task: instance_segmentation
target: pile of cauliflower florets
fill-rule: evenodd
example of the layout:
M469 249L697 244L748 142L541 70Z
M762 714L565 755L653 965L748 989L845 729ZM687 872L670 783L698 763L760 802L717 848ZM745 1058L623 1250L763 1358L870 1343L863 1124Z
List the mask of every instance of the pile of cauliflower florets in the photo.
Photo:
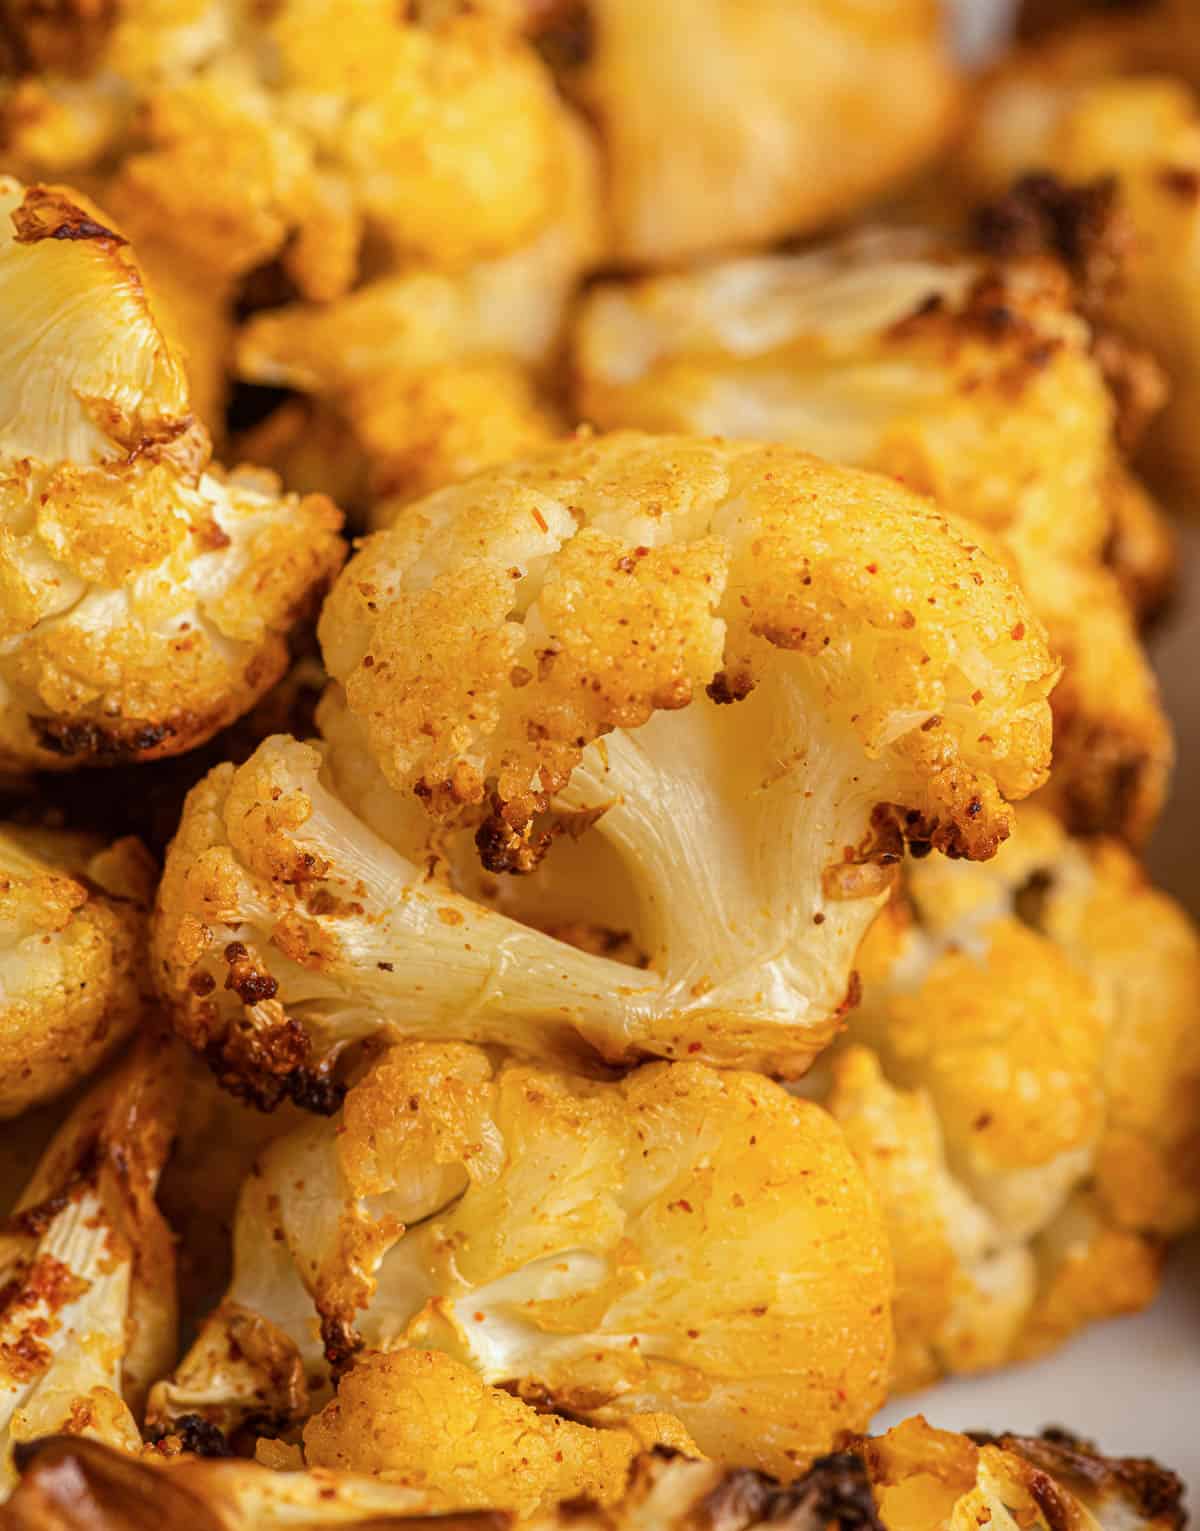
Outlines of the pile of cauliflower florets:
M0 1529L82 1531L456 1524L632 1531L971 1531L1180 1531L1180 1483L1152 1462L1106 1458L1078 1439L866 1430L889 1396L1044 1353L1083 1326L1152 1302L1168 1243L1200 1222L1200 938L1139 859L1163 809L1175 749L1143 638L1173 593L1177 557L1162 468L1196 476L1187 400L1200 394L1200 277L1183 204L1200 205L1200 60L1183 4L1104 25L1031 3L1026 50L968 85L934 0L879 6L817 0L153 0L11 0L0 13L0 847Z

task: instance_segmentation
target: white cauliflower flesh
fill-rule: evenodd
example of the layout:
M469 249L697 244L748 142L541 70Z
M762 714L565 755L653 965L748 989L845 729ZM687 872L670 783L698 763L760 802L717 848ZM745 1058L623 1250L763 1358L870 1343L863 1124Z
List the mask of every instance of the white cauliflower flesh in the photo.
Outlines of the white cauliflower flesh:
M1084 1531L1181 1531L1186 1522L1180 1479L1148 1459L1103 1458L1095 1447L1055 1429L1039 1437L977 1437L933 1430L918 1416L878 1438L852 1438L787 1486L754 1470L734 1469L668 1451L648 1452L634 1460L620 1496L610 1503L576 1499L517 1522L539 1531L684 1531L698 1525L734 1531L971 1531L985 1523L1006 1531L1055 1531L1065 1523ZM23 1481L9 1508L15 1531L81 1531L154 1522L189 1527L189 1531L271 1531L295 1526L404 1527L425 1531L433 1506L426 1495L388 1479L313 1469L283 1459L278 1470L253 1463L205 1460L187 1455L154 1457L140 1463L95 1443L59 1437L40 1443L27 1452ZM512 1515L468 1513L433 1523L483 1531L504 1531L514 1523Z
M1165 534L1122 464L1115 432L1139 422L1118 416L1099 358L1115 351L1074 309L1075 294L1063 267L1046 259L995 259L947 245L918 230L876 229L807 253L749 257L645 281L601 284L583 303L575 332L576 408L598 426L720 434L784 442L845 463L888 472L999 538L1066 669L1055 696L1054 792L1072 826L1144 839L1162 806L1172 754L1171 734L1121 581L1108 565L1115 555L1134 564L1127 581L1161 585L1172 558ZM1125 387L1126 417L1159 402L1158 379L1149 363L1139 359L1140 388ZM1121 528L1130 515L1149 528L1149 546L1135 547Z
M158 1423L196 1412L227 1428L256 1413L301 1420L321 1397L311 1389L327 1358L337 1369L359 1350L443 1351L491 1385L506 1384L583 1422L614 1426L648 1413L673 1414L701 1450L732 1462L754 1462L791 1475L846 1429L860 1428L879 1404L890 1355L890 1261L873 1197L831 1117L758 1075L716 1072L700 1064L650 1064L611 1084L515 1061L493 1066L482 1051L461 1045L416 1044L390 1051L350 1092L339 1120L317 1121L267 1147L242 1193L232 1287L172 1379L155 1390L151 1412Z
M1053 666L1039 625L1010 577L957 525L889 480L831 467L789 450L623 435L571 444L431 496L366 543L327 601L319 631L335 686L321 706L326 752L271 739L241 771L220 767L192 796L167 867L155 924L156 975L182 1032L232 1077L261 1088L298 1067L325 1069L339 1046L373 1034L491 1040L534 1052L588 1049L615 1063L646 1055L691 1056L797 1075L835 1032L854 991L853 953L886 893L905 842L986 858L1008 831L1008 805L1044 780ZM535 927L548 919L602 952L623 931L641 966L571 947Z
M156 1183L171 1140L175 1079L168 1044L148 1041L83 1099L51 1143L0 1236L0 1496L6 1496L15 1481L13 1453L22 1443L57 1433L88 1436L136 1452L142 1443L136 1422L150 1382L169 1365L176 1344L173 1241L153 1202Z
M0 344L9 390L0 417L0 488L4 525L0 553L0 761L11 767L69 765L171 754L196 745L247 708L284 671L288 630L341 562L340 516L329 501L280 496L270 476L209 470L209 440L192 415L181 365L157 326L128 246L88 203L63 192L4 180L0 185Z
M109 845L85 835L0 825L0 1118L10 1117L57 1096L84 1077L138 1024L146 999L146 934L155 877L152 861L137 840L125 839Z
M926 863L912 869L903 899L882 915L861 952L864 992L852 1046L834 1059L829 1103L881 1197L897 1266L895 1389L923 1385L944 1372L972 1372L1048 1350L1088 1322L1144 1307L1156 1293L1163 1241L1195 1224L1200 1210L1194 1167L1200 1143L1200 940L1183 910L1148 885L1138 864L1114 842L1072 840L1049 813L1030 807L1019 812L1016 834L988 867Z

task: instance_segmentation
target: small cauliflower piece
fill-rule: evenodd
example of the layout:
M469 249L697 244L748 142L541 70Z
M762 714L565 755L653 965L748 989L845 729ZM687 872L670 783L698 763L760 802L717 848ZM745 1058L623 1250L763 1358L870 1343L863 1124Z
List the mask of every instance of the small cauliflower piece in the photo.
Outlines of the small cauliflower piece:
M600 427L702 432L785 442L842 462L888 472L999 539L1065 666L1055 695L1054 793L1067 819L1079 831L1113 830L1144 841L1162 807L1173 744L1124 588L1145 608L1160 601L1174 555L1159 518L1124 468L1115 435L1120 420L1100 362L1099 339L1074 307L1075 294L1062 267L1043 258L1000 260L951 247L918 230L876 229L809 253L751 257L654 279L599 285L582 304L574 340L577 410ZM1142 391L1156 400L1157 378L1151 369Z
M928 0L893 0L887 7L848 5L829 0L661 0L651 8L638 0L560 0L530 7L536 38L564 87L597 126L605 161L611 256L623 263L664 265L716 250L767 244L787 234L805 233L849 214L931 157L948 135L957 106L957 83L939 7ZM887 99L887 133L877 132L881 96Z
M658 1449L634 1460L621 1498L610 1505L576 1500L540 1512L524 1523L534 1531L685 1531L698 1525L715 1525L723 1531L759 1531L786 1525L790 1531L969 1531L985 1523L1006 1531L1054 1531L1066 1523L1083 1531L1181 1531L1186 1521L1181 1480L1150 1460L1103 1458L1093 1446L1056 1429L1036 1438L1007 1435L972 1438L931 1428L918 1416L878 1438L847 1438L841 1448L787 1485L750 1469L731 1468ZM259 1464L155 1453L140 1463L95 1442L58 1437L31 1447L9 1512L15 1531L89 1531L119 1514L122 1522L180 1524L201 1531L273 1531L295 1526L403 1527L410 1518L416 1531L428 1526L429 1502L421 1492L376 1479L284 1464L277 1471ZM500 1531L512 1518L476 1514L437 1524Z
M904 899L885 912L863 946L864 997L852 1046L835 1058L828 1104L881 1197L897 1266L895 1388L919 1387L945 1372L972 1372L1051 1349L1088 1322L1145 1307L1157 1290L1161 1246L1200 1219L1196 1165L1200 1160L1200 942L1186 915L1147 884L1139 865L1115 842L1075 842L1045 810L1023 808L1017 832L987 869L926 863L912 869Z
M335 1397L304 1428L304 1453L309 1467L378 1476L428 1496L433 1510L451 1512L480 1508L511 1510L524 1517L576 1498L606 1506L622 1498L633 1458L651 1446L667 1446L693 1457L700 1454L678 1422L664 1416L634 1416L625 1428L598 1429L534 1409L520 1399L482 1382L469 1366L435 1350L368 1354L342 1379Z
M138 1024L146 1000L145 945L155 878L153 863L139 842L128 838L108 845L90 836L4 825L0 834L0 1120L55 1098L87 1075Z
M176 1084L169 1041L148 1038L76 1107L49 1146L0 1236L0 1499L15 1484L14 1448L45 1435L87 1436L136 1452L142 1444L136 1422L150 1382L169 1365L176 1349L173 1240L154 1203L155 1186L171 1141Z
M202 742L249 708L286 666L288 631L341 563L340 515L327 499L281 496L272 478L243 469L228 476L209 466L210 442L193 415L182 367L155 320L129 247L89 203L63 190L0 182L0 341L10 400L0 424L0 489L5 525L0 547L0 761L9 769L74 766L178 753Z
M880 1402L891 1350L889 1256L873 1197L831 1117L756 1074L716 1072L700 1064L650 1064L612 1083L510 1061L493 1066L481 1050L453 1044L418 1044L388 1052L349 1093L339 1121L317 1121L267 1147L238 1208L234 1283L173 1377L155 1390L151 1416L160 1424L197 1411L227 1428L262 1410L302 1420L319 1398L309 1387L326 1360L339 1369L363 1347L393 1353L442 1351L483 1380L588 1424L643 1429L636 1415L671 1414L705 1454L792 1475L845 1429L860 1428ZM441 1362L373 1360L346 1397L348 1410L378 1381L432 1368L437 1386L461 1388ZM428 1469L431 1488L447 1489L465 1444L414 1450L409 1475ZM332 1430L356 1432L338 1408L310 1429L310 1444L333 1453ZM479 1402L430 1415L448 1432L456 1419L470 1432ZM382 1448L361 1437L346 1465L365 1467ZM493 1398L486 1413L498 1431L512 1428L507 1405Z
M832 1037L855 994L854 951L886 893L905 842L985 858L1008 832L1008 804L1044 780L1053 666L1039 625L1007 573L959 527L889 480L834 468L789 450L629 435L571 444L431 496L366 543L326 603L319 631L334 686L320 707L326 753L272 739L238 772L222 767L193 793L167 866L155 924L156 976L181 1031L232 1079L269 1094L298 1069L324 1071L342 1045L373 1034L495 1041L530 1052L589 1050L616 1064L648 1054L747 1064L794 1077ZM555 940L537 925L553 921L629 933L641 967Z
M1117 203L1130 228L1124 280L1104 298L1105 316L1152 351L1165 368L1171 383L1167 407L1149 433L1146 452L1150 461L1194 496L1200 486L1200 453L1193 424L1200 401L1200 118L1196 93L1200 88L1200 54L1193 7L1154 4L1128 17L1088 21L1016 53L995 72L980 93L954 169L967 198L1001 197L1018 176L1049 172L1073 184L1115 181Z

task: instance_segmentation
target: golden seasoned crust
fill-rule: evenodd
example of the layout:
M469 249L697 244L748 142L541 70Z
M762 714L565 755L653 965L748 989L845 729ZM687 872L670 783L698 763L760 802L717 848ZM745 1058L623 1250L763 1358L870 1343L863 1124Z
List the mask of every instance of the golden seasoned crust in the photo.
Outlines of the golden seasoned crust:
M1171 389L1167 407L1151 430L1147 442L1149 459L1193 495L1200 481L1200 461L1192 425L1200 392L1200 271L1195 254L1200 207L1200 123L1195 92L1200 86L1200 51L1191 7L1169 3L1068 27L1042 44L1021 49L995 71L980 95L955 164L966 197L997 197L1017 177L1032 171L1051 172L1071 183L1115 182L1116 203L1131 232L1122 281L1103 306L1106 320L1155 355L1168 374Z
M340 514L322 497L283 497L271 478L243 468L229 475L209 466L209 439L192 414L182 366L159 328L129 247L88 202L63 191L5 181L0 204L10 223L0 242L0 279L7 322L0 339L13 399L0 430L0 494L6 526L0 542L0 629L6 644L0 667L0 757L12 768L35 765L51 768L171 754L195 746L246 710L284 670L289 630L341 563Z
M172 1240L153 1201L157 1180L171 1142L176 1083L168 1041L147 1036L128 1058L77 1105L46 1151L0 1238L0 1496L15 1483L13 1453L22 1443L56 1432L87 1436L136 1452L141 1443L135 1420L150 1382L169 1363L175 1342L175 1297Z
M611 254L622 263L663 265L716 250L759 245L829 224L867 202L883 188L919 168L947 137L957 103L957 81L938 9L926 0L896 0L884 10L853 9L823 0L746 0L734 7L711 0L669 0L650 10L636 0L560 2L530 7L535 35L564 86L596 126L604 150ZM888 101L888 133L882 136L871 127L881 95Z
M700 1064L651 1064L610 1083L513 1061L493 1066L479 1049L430 1043L392 1050L350 1091L340 1122L313 1122L268 1148L242 1194L233 1286L173 1379L155 1392L154 1417L165 1422L197 1408L231 1426L271 1394L278 1360L241 1373L228 1362L230 1324L253 1315L273 1332L272 1357L290 1352L299 1376L318 1379L323 1366L311 1316L319 1313L326 1360L338 1371L360 1350L445 1351L487 1383L586 1423L683 1437L670 1421L640 1422L636 1416L666 1412L711 1456L795 1475L843 1429L860 1427L878 1405L890 1353L890 1263L873 1198L829 1115L755 1074L713 1071ZM486 1408L482 1429L512 1430L514 1410L466 1384L456 1368L412 1357L396 1364L372 1361L341 1407L309 1431L326 1464L383 1465L384 1451L411 1483L427 1467L427 1489L449 1492L455 1442L445 1442L446 1466L429 1450L383 1441L405 1433L376 1406L380 1439L372 1444L352 1424L376 1385L424 1387L419 1374L461 1400L429 1414L443 1429ZM532 1501L552 1491L532 1478L525 1487ZM481 1482L468 1503L502 1490ZM320 1398L296 1400L302 1413Z
M1197 1106L1200 1095L1200 943L1191 922L1171 900L1149 887L1137 862L1113 841L1073 842L1049 813L1031 806L1020 810L1017 833L987 869L922 863L910 874L906 899L881 916L860 957L865 989L852 1047L836 1059L830 1105L881 1196L896 1258L897 1387L919 1387L943 1372L974 1371L1049 1349L1089 1322L1146 1306L1157 1289L1162 1240L1193 1226L1199 1216Z
M1161 601L1172 563L1171 538L1122 463L1116 436L1120 419L1095 332L1076 309L1079 288L1040 243L1011 250L992 228L993 256L945 245L918 231L876 230L807 254L748 258L673 276L597 287L582 307L575 335L576 401L582 415L602 426L717 432L784 441L840 461L888 472L999 538L1066 669L1054 696L1056 799L1074 829L1116 831L1138 843L1150 832L1164 799L1173 743L1130 606L1139 614ZM1147 404L1158 376L1148 362L1140 395ZM1087 244L1079 231L1064 246Z
M92 837L6 825L0 831L0 1085L0 1118L10 1117L62 1093L86 1075L132 1030L142 1015L146 997L145 944L154 884L154 866L137 840L120 840L109 846Z
M880 1437L851 1438L788 1485L748 1468L730 1468L659 1448L632 1461L620 1500L606 1505L577 1499L546 1509L524 1523L536 1531L636 1531L647 1526L672 1531L703 1525L717 1531L913 1531L1014 1521L1035 1531L1080 1527L1090 1531L1181 1531L1186 1520L1181 1479L1147 1459L1105 1458L1093 1446L1057 1429L1032 1437L1008 1434L967 1436L932 1429L918 1415ZM306 1526L427 1527L430 1497L405 1485L318 1468L302 1471L295 1452L274 1442L259 1442L260 1463L209 1460L166 1445L140 1462L93 1442L58 1436L32 1446L22 1456L23 1478L9 1510L16 1531L133 1531L151 1518L201 1531L272 1531L301 1522ZM509 1513L465 1512L436 1522L448 1531L509 1531L515 1518Z
M680 1424L669 1416L633 1416L627 1426L599 1429L535 1409L504 1390L486 1385L470 1367L439 1351L408 1350L364 1355L341 1380L336 1396L304 1427L304 1449L307 1465L334 1471L375 1475L426 1496L432 1511L451 1512L474 1509L512 1510L522 1517L556 1508L562 1501L583 1499L604 1507L623 1497L632 1461L641 1451L663 1445L695 1458L701 1454Z

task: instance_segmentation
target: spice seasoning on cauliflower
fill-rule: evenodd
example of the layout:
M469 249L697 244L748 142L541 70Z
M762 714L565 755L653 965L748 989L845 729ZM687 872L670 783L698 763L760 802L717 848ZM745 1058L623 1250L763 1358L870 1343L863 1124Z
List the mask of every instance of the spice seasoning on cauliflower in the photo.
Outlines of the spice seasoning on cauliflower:
M611 1083L512 1061L493 1066L481 1050L453 1044L418 1044L388 1052L349 1093L339 1121L314 1121L266 1149L242 1193L232 1286L171 1381L156 1389L151 1412L161 1422L195 1411L228 1426L257 1411L303 1418L317 1401L308 1384L323 1368L313 1315L319 1313L327 1358L340 1367L363 1345L383 1351L439 1350L471 1367L481 1379L586 1423L633 1428L635 1415L672 1414L704 1453L793 1475L845 1429L860 1428L880 1402L890 1355L890 1262L873 1198L831 1117L756 1074L716 1072L700 1064L651 1064Z
M7 1118L54 1098L85 1077L138 1024L146 1001L146 935L154 884L154 867L141 845L131 838L108 845L90 836L5 825L0 830L0 1118Z
M177 753L203 741L247 709L283 673L289 630L341 563L340 514L322 497L281 496L270 477L243 468L227 476L209 465L209 438L191 413L183 371L154 318L128 245L89 203L66 191L0 182L0 349L10 386L10 406L0 422L0 488L6 529L0 551L0 760L10 768L72 766Z
M55 1432L104 1441L136 1453L142 1443L136 1423L149 1383L169 1365L176 1344L173 1241L154 1203L155 1186L171 1141L175 1085L169 1043L148 1038L75 1108L46 1151L25 1192L0 1233L0 1499L15 1483L14 1454L23 1444Z
M1053 666L1038 622L1006 572L960 527L889 480L831 467L789 450L629 435L574 443L432 496L363 546L327 601L319 630L335 687L321 705L326 754L276 738L238 771L220 767L192 795L168 863L155 922L155 973L181 1030L229 1081L265 1099L306 1090L346 1043L374 1034L503 1042L527 1052L586 1050L618 1063L647 1055L691 1056L797 1075L834 1034L855 993L854 950L886 893L905 843L985 858L1008 832L1008 805L1044 781ZM562 888L556 920L631 933L642 967L571 947L533 927Z
M1030 806L1019 813L1017 832L988 867L924 863L911 869L905 899L886 911L863 945L864 998L851 1047L835 1059L829 1104L882 1198L897 1272L895 1387L911 1389L948 1372L973 1372L1046 1351L1089 1321L1144 1307L1157 1291L1162 1245L1199 1219L1200 1099L1200 940L1183 910L1148 885L1138 864L1116 843L1072 841L1051 815Z
M1200 259L1196 255L1200 215L1200 55L1193 6L1169 1L1129 14L1087 20L1018 51L997 68L978 94L955 166L964 197L1001 197L1018 176L1049 172L1070 182L1106 186L1130 228L1123 281L1105 295L1104 313L1108 320L1150 349L1165 368L1171 385L1166 409L1150 430L1147 456L1193 497L1200 483L1200 457L1194 423L1200 398Z
M1065 1524L1087 1531L1181 1531L1185 1521L1181 1480L1149 1459L1107 1458L1060 1428L1031 1436L966 1436L931 1428L918 1416L877 1438L850 1437L791 1483L658 1448L633 1460L619 1500L607 1503L578 1498L521 1520L511 1514L461 1511L451 1519L429 1493L388 1479L303 1467L275 1442L260 1442L261 1464L156 1451L141 1462L90 1441L57 1437L30 1447L9 1513L22 1531L86 1531L119 1515L121 1527L151 1519L200 1531L272 1531L295 1525L426 1529L431 1512L450 1531L507 1531L516 1523L541 1531L683 1531L701 1524L727 1531L959 1531L988 1523L1005 1531L1060 1531Z
M1118 416L1097 351L1098 337L1075 309L1073 288L1062 266L1045 258L990 260L917 231L877 229L810 253L751 257L639 282L602 284L583 302L575 333L576 403L582 416L600 426L708 432L786 442L836 460L891 473L999 540L1065 667L1052 701L1056 723L1052 791L1066 818L1080 831L1115 831L1142 842L1161 808L1172 757L1171 737L1126 591L1151 608L1159 599L1174 555L1161 522L1123 464L1114 433ZM1107 566L1115 557L1125 561L1125 580Z

